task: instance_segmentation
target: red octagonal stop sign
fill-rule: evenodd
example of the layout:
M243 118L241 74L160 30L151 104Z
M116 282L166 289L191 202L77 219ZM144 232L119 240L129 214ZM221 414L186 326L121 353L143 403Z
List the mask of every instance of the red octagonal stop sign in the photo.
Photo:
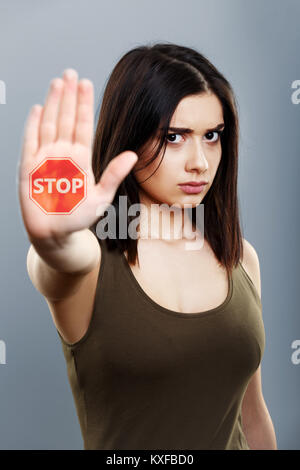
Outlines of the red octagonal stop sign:
M70 214L86 197L86 173L69 157L48 157L42 162L30 173L29 184L29 197L47 214Z

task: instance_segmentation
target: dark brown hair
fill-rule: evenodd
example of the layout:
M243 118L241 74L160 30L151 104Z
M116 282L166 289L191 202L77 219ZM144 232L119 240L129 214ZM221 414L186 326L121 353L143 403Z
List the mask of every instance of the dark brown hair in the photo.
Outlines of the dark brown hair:
M205 56L193 49L171 43L164 42L136 47L128 52L118 61L109 78L104 93L94 139L92 165L96 183L100 180L103 171L113 158L125 150L132 150L139 156L138 163L121 183L112 202L116 209L118 228L119 211L118 206L119 196L127 196L127 206L140 203L138 191L139 186L134 176L142 156L147 149L147 144L155 138L161 126L164 130L160 135L157 150L145 166L155 159L163 149L163 156L167 143L166 139L169 125L178 103L186 96L211 91L218 97L222 105L225 128L221 136L222 157L212 185L202 201L204 205L204 217L205 237L220 264L226 268L228 275L242 257L243 248L239 217L237 186L238 166L238 150L239 128L237 106L234 94L230 84ZM122 239L117 236L116 239L108 238L104 241L109 250L116 246L122 252L127 251L129 264L137 261L137 241L129 237ZM196 219L194 207L192 213L192 220ZM127 217L128 226L131 219Z

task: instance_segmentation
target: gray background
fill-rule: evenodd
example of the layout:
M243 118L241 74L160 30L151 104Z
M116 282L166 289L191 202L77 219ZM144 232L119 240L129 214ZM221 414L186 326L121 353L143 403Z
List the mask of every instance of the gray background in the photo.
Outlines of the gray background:
M299 399L300 379L300 364L293 364L291 343L300 338L299 301L299 220L298 216L299 176L299 129L300 105L291 103L292 82L300 79L300 0L191 0L179 1L175 0L77 1L2 1L0 7L0 79L6 83L6 104L0 104L1 210L1 293L0 338L6 345L6 364L0 364L0 449L82 449L83 445L61 346L46 302L31 284L26 271L26 258L29 244L19 211L16 187L16 171L25 119L31 106L36 103L43 104L50 80L68 67L76 68L81 78L90 78L95 85L96 111L109 73L122 55L137 45L164 40L196 48L207 56L231 82L238 99L241 125L239 189L243 235L255 248L260 259L263 313L266 336L266 347L262 362L262 381L264 397L274 424L279 449L300 449Z

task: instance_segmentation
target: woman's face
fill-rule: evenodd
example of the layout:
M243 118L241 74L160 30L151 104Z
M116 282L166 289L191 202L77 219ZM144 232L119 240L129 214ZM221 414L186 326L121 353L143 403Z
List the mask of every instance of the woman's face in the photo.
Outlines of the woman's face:
M220 136L217 131L224 128L223 112L221 104L217 96L210 92L186 97L180 101L172 117L168 134L165 154L160 165L162 154L144 169L135 174L137 180L140 184L140 201L161 204L176 205L183 208L186 203L190 207L194 207L201 203L212 184L221 159L221 145ZM192 181L196 182L207 181L208 183L201 192L191 194L187 193L178 185ZM190 132L175 130L171 128L191 129ZM154 172L154 173L147 181L143 181ZM146 159L150 158L151 152L148 157L146 151ZM136 166L138 169L139 161ZM159 165L158 169L154 171Z

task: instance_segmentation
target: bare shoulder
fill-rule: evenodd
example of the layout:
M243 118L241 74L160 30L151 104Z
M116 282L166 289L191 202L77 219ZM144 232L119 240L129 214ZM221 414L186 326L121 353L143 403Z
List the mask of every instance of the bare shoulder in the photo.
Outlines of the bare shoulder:
M254 284L261 298L261 285L260 266L258 254L253 246L250 242L243 238L243 258L240 260L245 270Z

